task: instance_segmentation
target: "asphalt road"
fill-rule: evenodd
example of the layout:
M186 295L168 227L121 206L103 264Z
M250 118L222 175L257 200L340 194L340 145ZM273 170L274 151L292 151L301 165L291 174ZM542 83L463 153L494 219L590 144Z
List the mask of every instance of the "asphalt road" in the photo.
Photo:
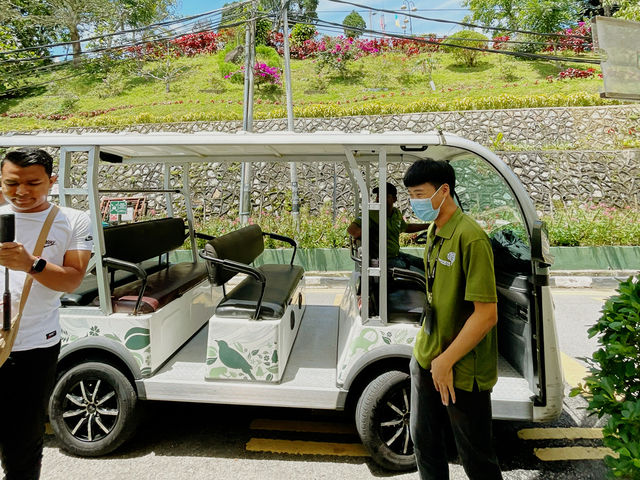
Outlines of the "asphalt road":
M383 471L362 453L352 419L338 412L152 402L145 404L143 419L135 437L112 455L94 459L73 457L60 450L54 436L46 436L42 478L55 480L118 479L302 479L369 479L381 477L418 480L415 472L397 474ZM603 452L599 426L595 419L586 416L584 399L565 398L565 411L558 421L539 432L540 425L508 422L495 422L495 438L500 462L506 479L604 479L607 471L601 459ZM587 338L587 328L595 322L604 301L613 291L586 289L555 289L554 294L558 330L566 378L569 383L576 383L585 372L581 357L589 356L597 347L596 342ZM467 479L461 466L453 463L450 467L452 479Z

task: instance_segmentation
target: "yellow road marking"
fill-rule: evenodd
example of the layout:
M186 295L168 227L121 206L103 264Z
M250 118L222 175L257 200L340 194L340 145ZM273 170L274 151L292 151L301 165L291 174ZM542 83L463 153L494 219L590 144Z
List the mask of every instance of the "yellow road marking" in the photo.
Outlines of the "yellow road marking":
M600 460L609 455L617 457L617 454L610 449L605 447L560 447L558 448L540 448L534 449L534 453L540 460L545 461L579 460Z
M603 439L602 428L583 428L573 427L571 428L528 428L519 430L517 434L520 439L527 440L552 439Z
M50 424L50 423L47 422L45 425L45 434L50 435L54 435L54 432Z
M340 293L342 294L337 294L334 300L333 306L339 306L341 303L344 296L344 294Z
M570 387L574 387L578 386L578 384L583 382L583 380L588 374L587 368L571 357L567 355L563 352L561 352L561 358L562 366L564 374L565 381L569 384Z
M261 419L254 419L251 423L249 428L253 430L286 431L295 432L318 433L351 434L358 434L354 426L350 424L346 424L327 422L301 421L295 420L283 420Z
M337 443L290 440L252 438L246 445L246 451L261 452L278 453L302 455L324 455L341 456L362 457L369 456L362 444Z

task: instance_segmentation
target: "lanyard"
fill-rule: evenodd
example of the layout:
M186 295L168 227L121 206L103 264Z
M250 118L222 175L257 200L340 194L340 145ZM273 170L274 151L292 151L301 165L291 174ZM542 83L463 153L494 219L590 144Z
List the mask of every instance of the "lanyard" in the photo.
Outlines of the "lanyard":
M441 238L435 258L434 262L432 267L430 268L431 257L436 241L435 237L433 241L427 251L427 292L429 303L431 303L432 299L432 291L435 278L437 263L438 265L438 259L442 245L444 241L444 238Z

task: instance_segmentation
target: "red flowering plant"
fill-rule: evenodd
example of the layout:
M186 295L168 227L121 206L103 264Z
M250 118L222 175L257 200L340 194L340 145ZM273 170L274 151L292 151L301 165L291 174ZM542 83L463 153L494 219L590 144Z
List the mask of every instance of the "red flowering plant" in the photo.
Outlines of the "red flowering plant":
M289 35L290 41L290 54L291 58L303 60L314 56L317 52L321 42L316 41L313 39L306 40L301 43L297 43L292 41L291 35ZM284 37L283 33L275 31L271 31L267 41L267 46L273 47L279 55L284 55Z
M262 86L276 87L280 87L282 84L281 73L279 67L271 67L264 63L256 63L254 66L254 83L259 90ZM241 81L244 77L244 67L242 67L238 70L223 77L226 79L230 79L233 81Z
M173 45L176 46L181 55L188 56L193 56L199 54L211 54L217 52L224 42L221 34L209 31L210 32L202 32L185 35L177 38L172 41Z
M356 58L357 54L357 50L354 46L354 39L350 37L346 37L341 36L335 37L331 37L325 36L321 41L316 54L316 62L318 73L326 69L332 70L340 74L343 78L347 72L347 67L348 63Z
M546 51L560 51L569 50L578 53L582 53L593 50L592 35L591 28L586 22L578 22L577 26L573 28L568 28L557 33L560 37L551 39L547 41Z
M559 79L582 78L592 78L595 74L595 69L590 67L585 70L578 69L574 68L568 68L558 74Z
M507 48L510 37L509 35L501 35L503 36L498 36L493 38L492 41L492 45L493 49L498 50L503 50Z

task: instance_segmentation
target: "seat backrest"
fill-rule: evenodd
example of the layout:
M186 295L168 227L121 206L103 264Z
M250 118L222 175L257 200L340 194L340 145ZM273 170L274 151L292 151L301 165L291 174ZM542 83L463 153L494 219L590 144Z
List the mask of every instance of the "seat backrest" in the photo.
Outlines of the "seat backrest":
M205 246L205 250L208 255L223 260L229 260L248 265L254 261L264 250L264 242L261 228L257 225L249 225L249 226L221 236L209 241ZM235 276L239 272L226 269L212 262L207 262L209 274L209 278L212 284L217 285L221 285L225 283Z
M136 263L159 256L164 253L174 250L182 246L185 240L185 223L183 218L165 218L148 221L113 226L104 228L105 250L104 256L126 261Z

